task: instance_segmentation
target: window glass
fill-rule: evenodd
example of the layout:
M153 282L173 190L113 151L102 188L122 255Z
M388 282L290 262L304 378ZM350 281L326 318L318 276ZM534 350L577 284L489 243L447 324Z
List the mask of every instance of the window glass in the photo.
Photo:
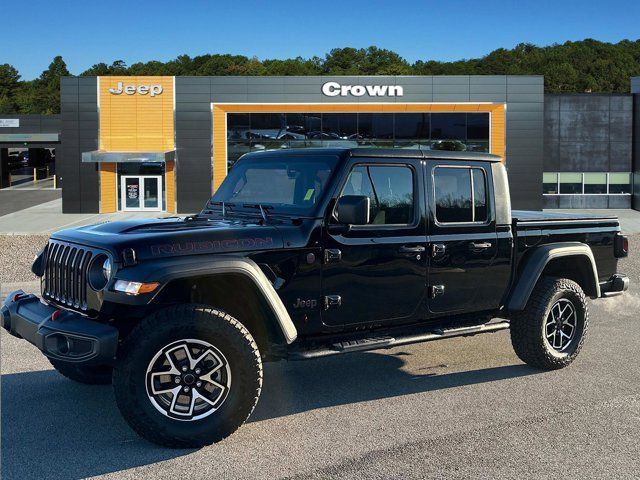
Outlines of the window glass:
M609 173L609 194L627 194L631 193L630 173Z
M326 113L322 115L322 131L327 137L327 139L355 139L358 133L357 126L357 113Z
M393 120L394 114L390 113L360 113L358 116L358 133L361 138L366 139L393 139Z
M543 175L543 194L558 194L558 188L557 184L558 178L558 173L544 172Z
M370 224L378 225L391 224L409 224L413 222L414 214L414 189L413 172L409 167L401 166L369 166L361 165L355 167L350 174L341 195L367 195L370 200Z
M560 185L560 194L582 194L582 173L559 173Z
M275 139L279 138L282 134L286 132L286 119L284 113L252 113L250 116L251 128L250 135L252 140Z
M480 222L485 222L488 217L488 212L485 175L484 170L477 168L472 169L473 181L474 216L473 221Z
M415 148L444 150L489 152L489 113L433 113L427 112L385 113L368 112L360 113L296 113L275 113L227 113L228 167L232 166L241 155L248 152L284 148L332 147L339 146L350 147Z
M302 140L306 139L309 132L320 131L321 122L320 119L320 114L308 113L286 113L286 132L285 136L290 140Z
M436 217L438 221L442 223L453 222L471 222L473 218L471 186L470 175L470 169L466 168L457 168L437 167L434 173L434 179L436 210Z
M467 113L467 132L466 139L476 139L480 140L489 138L489 113Z
M443 140L447 139L456 140L466 140L466 113L440 113L432 115L431 120L431 138L437 140Z
M247 134L250 130L250 114L240 113L230 113L227 117L227 138L234 141L245 140L249 138Z
M267 156L263 159L255 157L241 159L230 172L212 198L210 202L225 202L230 208L238 210L245 208L245 204L260 204L274 212L307 215L312 213L315 206L319 200L337 161L337 157L329 156L308 156L279 158L272 156Z
M607 194L607 177L606 173L584 173L584 194Z
M395 139L399 140L430 139L430 113L396 113L395 116L394 132Z

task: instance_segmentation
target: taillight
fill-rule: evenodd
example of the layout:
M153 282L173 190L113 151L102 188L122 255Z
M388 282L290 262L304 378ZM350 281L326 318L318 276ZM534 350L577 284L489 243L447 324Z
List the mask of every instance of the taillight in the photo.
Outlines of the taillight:
M628 256L629 247L629 243L628 236L624 235L618 232L615 237L614 244L614 254L616 258L622 258Z

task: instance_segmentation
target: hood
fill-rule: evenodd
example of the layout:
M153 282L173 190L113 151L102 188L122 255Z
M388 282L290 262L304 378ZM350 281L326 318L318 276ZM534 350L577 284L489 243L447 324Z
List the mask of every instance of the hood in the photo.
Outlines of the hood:
M117 260L125 248L134 248L137 259L159 258L172 256L211 253L226 253L283 248L283 236L274 224L265 224L256 223L255 219L224 219L171 217L163 219L145 219L111 222L58 231L51 238L104 249L112 252Z

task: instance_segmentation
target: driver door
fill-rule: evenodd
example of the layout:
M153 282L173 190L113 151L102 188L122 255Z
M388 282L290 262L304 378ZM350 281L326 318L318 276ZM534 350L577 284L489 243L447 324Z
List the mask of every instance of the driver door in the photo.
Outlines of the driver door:
M427 260L425 253L427 243L422 166L420 160L402 159L381 162L376 161L368 162L361 158L352 160L346 179L339 189L338 197L344 195L367 195L370 200L370 219L367 225L352 226L348 229L336 224L333 214L327 220L323 233L324 260L322 277L325 306L322 322L329 326L340 326L352 324L383 323L393 323L424 315L426 294Z

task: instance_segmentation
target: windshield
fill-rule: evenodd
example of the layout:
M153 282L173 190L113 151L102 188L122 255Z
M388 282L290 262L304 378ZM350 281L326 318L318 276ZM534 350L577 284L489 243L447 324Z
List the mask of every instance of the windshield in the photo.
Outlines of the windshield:
M320 199L338 160L338 156L326 155L283 156L279 158L270 155L263 158L258 155L238 160L208 204L209 208L224 203L235 210L245 208L254 208L259 205L274 213L284 213L305 216L312 215Z

